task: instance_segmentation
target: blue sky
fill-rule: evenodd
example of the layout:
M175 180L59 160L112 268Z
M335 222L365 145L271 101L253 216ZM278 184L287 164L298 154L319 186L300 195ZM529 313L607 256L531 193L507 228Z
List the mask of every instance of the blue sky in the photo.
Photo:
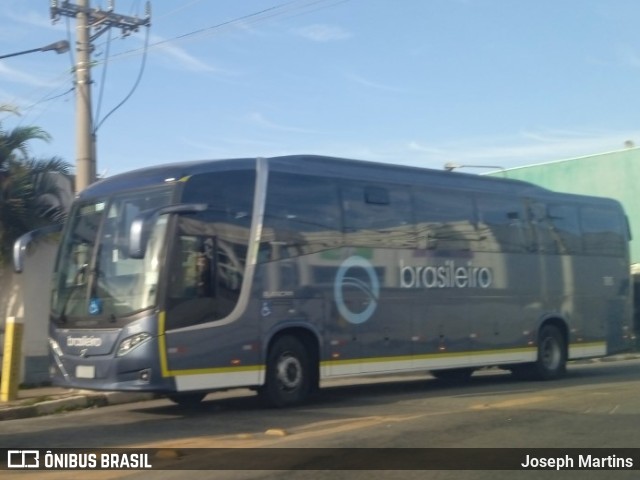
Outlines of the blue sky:
M508 167L618 150L628 139L640 145L640 38L637 25L640 14L640 2L632 0L302 0L154 0L144 73L132 97L104 121L98 131L98 171L109 175L140 167L188 160L312 153L440 168L447 162ZM38 157L58 156L75 163L75 100L71 70L74 53L39 52L0 61L0 103L18 106L22 116L0 115L5 130L20 125L38 125L54 137L51 143L33 142L32 153ZM93 77L93 106L98 123L132 90L144 58L145 30L123 39L115 29L110 43L106 34L95 41ZM3 0L0 6L0 55L35 48L68 37L75 40L75 20L50 22L48 0ZM144 16L144 1L115 0L116 13ZM91 5L107 7L107 1L92 0ZM265 13L234 21L269 8Z

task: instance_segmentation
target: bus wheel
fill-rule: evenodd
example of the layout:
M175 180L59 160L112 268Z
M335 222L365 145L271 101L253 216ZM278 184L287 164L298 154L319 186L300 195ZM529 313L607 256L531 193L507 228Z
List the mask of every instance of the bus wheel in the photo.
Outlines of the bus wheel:
M303 345L295 336L282 336L275 341L271 347L268 356L266 370L266 381L264 386L260 388L259 393L261 399L267 406L280 408L301 403L308 398L311 388L311 383L309 363L309 358Z
M512 367L512 373L518 377L523 379L546 380L551 380L561 378L566 372L567 353L564 338L562 334L558 328L552 325L547 325L542 328L539 334L537 360L531 364L519 365Z
M457 368L453 369L438 370L430 372L435 378L444 383L451 383L464 382L469 380L474 371L474 368Z
M543 380L548 380L562 377L566 372L566 365L567 357L565 343L563 336L557 327L551 325L547 325L540 331L538 346L538 358L536 363L537 371L539 378Z
M193 408L199 406L201 402L205 397L207 393L201 392L197 392L193 393L188 393L176 394L168 395L167 398L173 402L181 407L186 408Z

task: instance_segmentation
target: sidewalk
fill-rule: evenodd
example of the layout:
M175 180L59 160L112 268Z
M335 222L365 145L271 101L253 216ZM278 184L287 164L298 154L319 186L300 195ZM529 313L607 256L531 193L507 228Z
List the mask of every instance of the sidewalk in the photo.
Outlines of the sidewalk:
M7 402L0 402L0 421L26 418L53 414L71 410L99 407L150 400L156 398L156 394L148 393L110 392L98 392L85 390L54 387L22 388L18 393L18 399Z

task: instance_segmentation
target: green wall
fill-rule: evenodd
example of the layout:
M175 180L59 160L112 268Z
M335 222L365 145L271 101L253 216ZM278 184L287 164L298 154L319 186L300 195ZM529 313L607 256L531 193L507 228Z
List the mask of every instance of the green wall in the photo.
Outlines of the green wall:
M494 176L523 180L556 191L614 198L621 202L626 211L629 220L633 238L631 245L631 264L640 262L640 148L630 148L626 150L522 167L507 169L503 171L490 173Z

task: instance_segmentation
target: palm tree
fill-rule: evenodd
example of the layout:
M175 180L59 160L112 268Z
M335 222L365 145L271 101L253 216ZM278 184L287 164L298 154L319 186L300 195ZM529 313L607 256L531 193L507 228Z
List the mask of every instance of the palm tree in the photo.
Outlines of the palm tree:
M56 174L69 175L70 165L57 157L46 160L29 158L28 144L33 140L50 141L50 135L39 127L29 126L19 126L10 131L6 131L0 122L0 266L5 265L9 262L14 241L22 234L39 227L63 221L66 214L63 202L60 201L62 193L60 183L56 181ZM0 111L16 113L10 106L0 105Z

